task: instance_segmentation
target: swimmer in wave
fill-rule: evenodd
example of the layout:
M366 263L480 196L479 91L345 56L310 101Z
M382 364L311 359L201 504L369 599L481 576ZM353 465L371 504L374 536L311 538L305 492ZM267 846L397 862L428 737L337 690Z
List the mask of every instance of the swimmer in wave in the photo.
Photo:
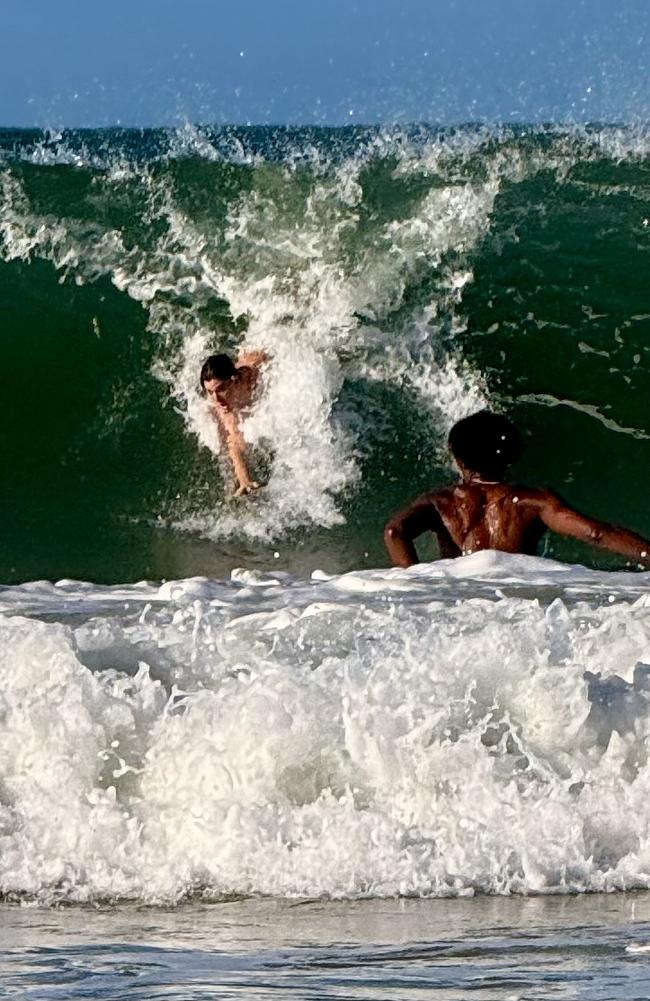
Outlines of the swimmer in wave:
M226 354L218 354L208 357L201 368L200 379L201 388L208 400L219 429L220 435L226 446L237 481L233 496L238 497L249 494L258 489L260 485L251 478L248 465L248 447L241 430L240 420L254 404L259 388L261 367L270 359L264 351L255 351L243 355L235 362Z
M546 529L581 540L626 557L637 565L650 569L650 542L635 533L585 516L567 506L556 494L547 489L516 486L505 481L507 469L521 454L522 442L516 426L505 417L484 410L458 422L449 433L449 446L461 476L462 483L423 494L389 520L385 530L385 542L392 561L396 566L409 567L419 561L413 540L429 530L437 536L442 557L454 557L488 549L534 555L539 542Z

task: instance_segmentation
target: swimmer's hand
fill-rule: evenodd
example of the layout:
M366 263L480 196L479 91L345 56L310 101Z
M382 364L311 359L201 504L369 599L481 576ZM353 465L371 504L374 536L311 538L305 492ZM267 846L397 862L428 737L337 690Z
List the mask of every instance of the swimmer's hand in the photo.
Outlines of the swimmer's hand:
M252 480L248 480L239 484L239 486L232 496L235 498L250 494L260 488L260 484Z

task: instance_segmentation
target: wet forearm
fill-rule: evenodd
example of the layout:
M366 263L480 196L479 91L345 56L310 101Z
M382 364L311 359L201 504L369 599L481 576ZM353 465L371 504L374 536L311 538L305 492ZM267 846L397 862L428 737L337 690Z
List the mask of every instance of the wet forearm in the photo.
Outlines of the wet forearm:
M399 525L389 521L384 533L384 541L390 557L394 565L407 568L419 562L413 539L407 536Z
M222 440L226 447L236 477L240 487L250 484L250 476L246 459L247 445L240 429L236 416L228 411L219 410L216 415Z
M650 568L650 541L628 530L605 524L598 524L591 534L591 541L600 548L617 553L645 567Z
M394 564L403 568L407 568L419 562L414 540L427 531L437 532L440 526L440 519L431 493L421 496L392 517L385 528L384 537L387 550Z
M250 476L246 458L246 444L241 432L237 431L228 435L228 450L235 474L241 486L249 482Z
M640 565L650 567L650 541L631 531L585 516L563 504L557 497L551 497L540 513L543 523L553 531L582 540L605 550L619 554Z

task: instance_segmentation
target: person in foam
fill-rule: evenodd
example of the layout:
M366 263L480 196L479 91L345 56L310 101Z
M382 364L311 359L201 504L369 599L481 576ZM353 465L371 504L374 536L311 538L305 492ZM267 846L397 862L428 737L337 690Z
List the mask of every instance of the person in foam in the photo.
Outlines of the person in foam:
M515 486L505 481L507 469L522 453L522 440L515 425L503 416L484 410L458 422L450 431L449 446L461 476L462 483L423 494L390 519L385 530L385 542L392 561L396 566L409 567L419 561L413 540L428 530L437 535L442 557L453 557L487 549L534 555L541 537L547 529L591 543L599 547L622 555L644 567L650 567L650 542L633 532L591 519L570 508L556 494L546 489Z
M201 389L208 399L229 455L237 480L234 496L240 496L251 493L260 487L251 477L247 459L247 445L240 428L240 416L246 412L253 403L258 386L261 366L270 359L262 350L243 354L235 363L228 354L217 354L209 356L203 364L200 375Z

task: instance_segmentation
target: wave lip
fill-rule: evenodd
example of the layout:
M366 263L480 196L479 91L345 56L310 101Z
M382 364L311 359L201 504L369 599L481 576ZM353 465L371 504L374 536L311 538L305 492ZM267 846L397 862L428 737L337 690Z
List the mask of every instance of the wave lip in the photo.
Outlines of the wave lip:
M535 559L488 553L402 571L367 571L301 582L283 573L236 572L230 582L201 579L103 588L71 581L2 589L0 783L0 892L7 897L76 901L125 899L172 903L197 892L209 900L240 893L308 897L417 896L604 891L647 887L648 761L650 632L648 574L603 574Z
M577 452L585 451L584 481L590 483L605 520L617 520L601 469L611 468L623 485L621 509L643 533L647 506L627 471L639 463L647 435L646 289L642 280L648 236L648 130L636 127L468 126L449 129L208 129L187 125L178 130L110 130L51 134L0 131L0 275L10 308L6 339L9 407L20 408L21 437L7 440L27 521L43 523L32 488L44 449L42 429L19 383L35 350L85 383L88 371L102 371L100 407L78 392L52 402L53 431L46 443L51 463L88 475L103 517L136 521L143 537L152 524L169 526L177 552L194 536L261 547L316 531L332 536L361 521L363 537L348 566L372 549L377 524L413 493L445 477L444 439L453 422L482 406L507 409L531 432L537 452L529 478L556 476L559 493L576 480ZM255 456L254 478L267 485L255 504L229 504L233 476L196 380L202 361L213 351L237 352L262 347L272 356L259 405L242 428ZM179 576L185 571L172 559L153 576ZM73 474L58 513L64 519L76 486ZM126 578L122 568L104 579Z

